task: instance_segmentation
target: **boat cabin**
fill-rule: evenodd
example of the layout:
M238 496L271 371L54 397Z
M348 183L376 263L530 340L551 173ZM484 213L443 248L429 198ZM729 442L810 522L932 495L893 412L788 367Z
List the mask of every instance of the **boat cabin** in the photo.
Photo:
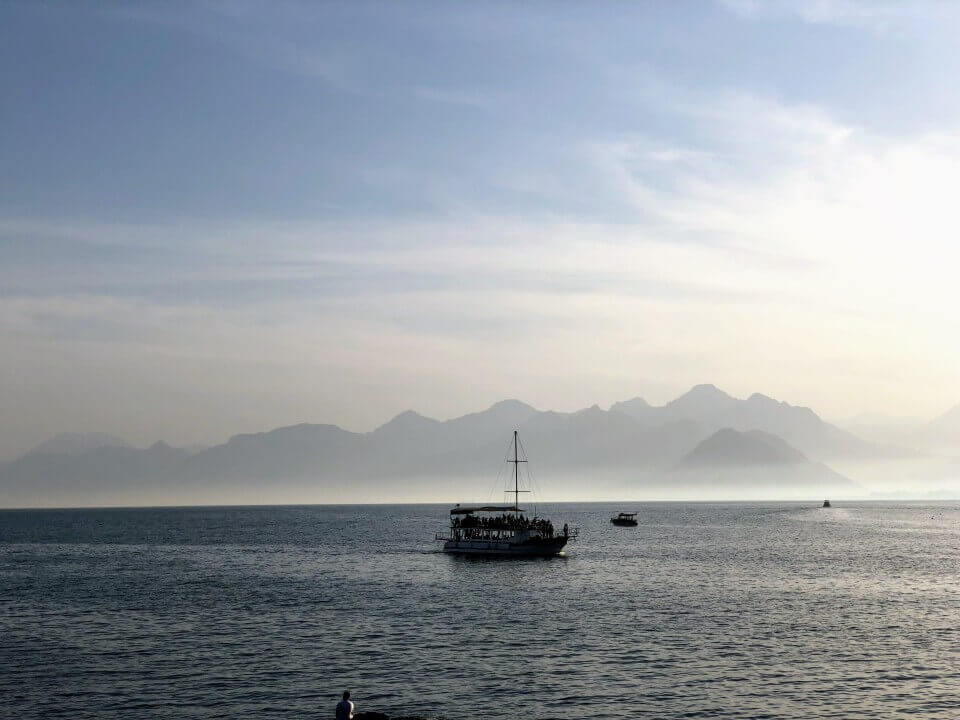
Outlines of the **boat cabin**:
M621 512L610 520L611 524L626 526L634 526L638 525L637 516L636 512L631 513L625 512Z
M450 511L450 538L454 540L494 540L521 537L536 537L549 538L554 536L555 530L551 521L536 516L527 517L524 510L515 505L457 506Z

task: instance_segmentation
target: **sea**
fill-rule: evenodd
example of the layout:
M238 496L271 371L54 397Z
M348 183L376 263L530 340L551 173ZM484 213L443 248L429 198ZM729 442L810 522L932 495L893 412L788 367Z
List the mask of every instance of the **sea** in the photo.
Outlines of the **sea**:
M478 559L444 555L433 537L447 526L449 505L225 507L0 511L0 718L35 718L330 718L343 689L351 691L357 710L450 719L505 718L951 718L960 718L960 504L836 503L829 510L812 503L646 503L541 505L537 512L581 531L564 556L548 559ZM617 511L638 511L639 528L614 527L608 518Z

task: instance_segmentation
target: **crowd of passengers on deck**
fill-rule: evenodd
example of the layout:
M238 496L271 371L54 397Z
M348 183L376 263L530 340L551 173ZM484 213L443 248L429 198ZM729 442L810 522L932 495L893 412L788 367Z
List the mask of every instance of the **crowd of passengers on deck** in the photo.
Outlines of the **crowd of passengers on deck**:
M554 533L554 527L549 520L537 518L527 518L523 515L513 515L503 514L499 516L477 516L468 514L461 518L455 517L451 519L452 528L461 528L501 530L512 530L516 531L533 529L538 531L542 536L551 537Z

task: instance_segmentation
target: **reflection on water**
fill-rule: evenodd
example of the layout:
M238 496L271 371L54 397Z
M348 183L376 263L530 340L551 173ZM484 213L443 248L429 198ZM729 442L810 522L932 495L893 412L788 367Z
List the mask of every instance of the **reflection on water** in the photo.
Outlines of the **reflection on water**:
M360 708L459 718L775 717L779 718L956 717L960 714L960 508L956 505L839 504L829 510L795 504L638 504L640 528L610 526L611 505L562 505L545 508L550 516L583 529L565 559L489 561L443 556L430 539L444 523L446 508L433 506L325 507L27 512L0 512L0 707L17 718L214 717L294 718L328 714L342 688L351 688Z

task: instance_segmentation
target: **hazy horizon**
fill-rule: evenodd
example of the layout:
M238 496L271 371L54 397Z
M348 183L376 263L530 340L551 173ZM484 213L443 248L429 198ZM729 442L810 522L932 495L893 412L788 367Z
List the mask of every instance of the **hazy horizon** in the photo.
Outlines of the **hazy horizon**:
M744 399L733 397L712 385L698 385L661 407L636 399L618 403L606 410L595 405L573 413L545 412L513 399L443 422L406 411L368 433L354 433L330 424L300 424L234 436L227 443L183 450L159 442L147 448L132 447L121 438L98 433L56 436L14 462L0 465L0 507L176 506L256 504L446 502L498 502L510 482L504 462L517 427L530 460L522 486L536 492L536 502L577 501L765 501L831 499L939 499L960 497L960 432L954 417L906 428L881 439L861 437L823 420L808 408L788 405L758 393Z
M660 408L700 387L712 387L727 395L726 389L704 381L660 402L655 402L641 395L620 398L608 404L593 403L568 409L536 406L520 397L504 397L484 406L468 408L462 412L446 417L432 416L415 407L404 408L398 412L385 416L365 427L349 427L321 417L233 432L212 441L202 442L196 439L175 446L190 449L222 444L237 435L261 433L302 424L315 425L331 424L353 433L370 433L409 412L441 423L484 411L502 403L517 402L531 407L540 412L572 414L598 407L606 411L614 410L619 403L642 399L653 408ZM942 414L927 418L915 417L908 418L863 414L839 419L822 416L816 409L802 403L788 403L795 407L810 409L825 421L847 429L860 427L892 432L904 427L917 427L939 418ZM63 429L42 438L41 442L24 447L7 459L14 459L44 446L47 442L57 440L59 436L101 435L117 439L129 447L145 448L159 442L171 444L166 437L147 438L144 442L133 442L120 431L117 435L94 429ZM731 395L734 399L741 400L753 395L765 395L758 391L739 396ZM946 409L948 411L960 407L958 403ZM779 402L785 402L780 398L770 397ZM505 426L504 433L512 429ZM6 458L0 457L0 463Z

